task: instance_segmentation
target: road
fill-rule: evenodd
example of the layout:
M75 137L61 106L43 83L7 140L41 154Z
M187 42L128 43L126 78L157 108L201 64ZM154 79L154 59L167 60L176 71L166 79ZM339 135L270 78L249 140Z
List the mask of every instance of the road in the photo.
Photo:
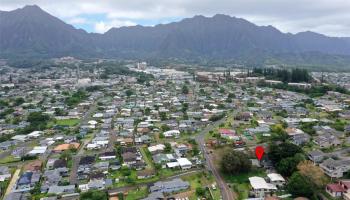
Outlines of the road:
M83 140L82 144L81 144L79 149L76 155L72 157L72 166L70 175L69 180L70 184L74 184L73 185L78 183L77 178L77 173L81 157L84 153L84 148L91 140L94 136L94 133L90 140L89 139ZM90 119L92 114L96 111L97 107L97 101L96 99L89 109L84 115L81 121L79 126L87 124Z
M205 167L206 165L207 170L211 171L213 174L220 189L222 198L224 200L232 200L236 199L235 195L228 185L226 183L216 168L213 162L211 155L207 153L206 147L205 144L205 135L215 128L220 124L225 122L226 118L222 119L218 121L212 123L214 124L209 124L201 133L196 136L196 140L205 158L206 162Z

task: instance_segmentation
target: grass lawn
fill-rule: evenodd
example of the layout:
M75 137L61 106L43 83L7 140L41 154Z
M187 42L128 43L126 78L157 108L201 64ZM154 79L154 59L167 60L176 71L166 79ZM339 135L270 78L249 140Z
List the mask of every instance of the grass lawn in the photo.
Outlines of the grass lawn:
M62 120L57 120L56 123L57 125L66 126L73 126L77 125L80 121L79 119L64 119Z
M127 196L126 195L126 200L132 200L141 199L147 197L148 193L148 188L146 187L142 187L136 190L129 190Z
M141 147L143 148L140 148L141 153L147 165L148 170L149 169L153 169L154 167L154 165L152 161L151 155L147 148L145 147Z
M11 155L8 156L0 160L0 164L4 164L9 163L20 161L20 159L19 158L15 158Z
M190 184L191 190L194 191L199 187L206 188L204 187L208 186L210 187L215 181L212 175L206 175L206 174L202 172L197 172L199 173L192 174L188 176L183 177L181 178L185 181L188 181ZM190 196L190 200L194 199L195 200L199 198L199 196L197 196L195 192ZM218 192L219 194L219 198L220 196L220 192ZM218 188L216 191L219 191ZM214 197L216 196L214 193Z

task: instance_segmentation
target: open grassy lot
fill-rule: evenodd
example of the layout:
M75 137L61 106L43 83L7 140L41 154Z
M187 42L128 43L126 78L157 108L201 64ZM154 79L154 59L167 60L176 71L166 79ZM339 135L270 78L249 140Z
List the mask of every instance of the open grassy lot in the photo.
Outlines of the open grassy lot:
M62 120L58 120L56 121L56 125L65 126L73 126L77 125L80 121L79 119L64 119Z
M196 192L196 188L203 187L201 188L211 187L212 184L216 182L211 174L200 172L197 173L181 178L185 181L188 181L190 184L191 188L190 188L192 192L190 197L188 198L195 200L199 198L201 198L200 197L196 195L195 190ZM216 190L212 190L213 198L214 199L220 199L220 192L217 188ZM209 190L205 190L208 192L207 194L209 195Z
M148 193L148 188L146 187L142 187L135 190L132 190L128 191L128 193L126 197L126 200L132 200L141 199L147 197Z
M0 160L0 164L4 164L9 163L20 161L20 159L19 158L15 158L11 155L8 156Z

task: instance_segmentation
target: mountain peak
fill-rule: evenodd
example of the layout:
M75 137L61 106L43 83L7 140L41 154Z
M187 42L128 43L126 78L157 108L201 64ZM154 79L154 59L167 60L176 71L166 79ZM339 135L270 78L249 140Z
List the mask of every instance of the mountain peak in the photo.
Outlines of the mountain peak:
M35 5L27 5L25 6L21 9L19 10L23 10L26 11L24 10L31 11L40 11L44 12L40 7L34 4Z

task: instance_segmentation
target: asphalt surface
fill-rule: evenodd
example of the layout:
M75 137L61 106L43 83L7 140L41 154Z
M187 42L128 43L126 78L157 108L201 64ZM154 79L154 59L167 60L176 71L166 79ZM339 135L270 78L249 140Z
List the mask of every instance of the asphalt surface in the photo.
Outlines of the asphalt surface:
M69 180L70 184L74 184L73 185L78 183L77 177L77 173L79 165L80 160L83 155L84 155L84 147L91 141L89 140L84 140L82 144L81 143L80 148L75 156L72 157L72 166L70 175ZM94 103L84 115L80 123L80 125L87 124L90 119L91 119L91 115L96 111L97 107L97 101L96 99ZM92 138L95 136L93 135L94 136L90 138Z
M215 178L219 188L220 188L221 195L223 200L232 200L236 199L235 195L231 189L226 183L216 168L213 162L211 155L211 154L206 153L208 152L205 145L205 135L215 128L220 124L225 122L226 118L224 118L220 120L208 125L200 134L196 136L196 140L205 158L206 163L205 166L208 171L211 171Z

